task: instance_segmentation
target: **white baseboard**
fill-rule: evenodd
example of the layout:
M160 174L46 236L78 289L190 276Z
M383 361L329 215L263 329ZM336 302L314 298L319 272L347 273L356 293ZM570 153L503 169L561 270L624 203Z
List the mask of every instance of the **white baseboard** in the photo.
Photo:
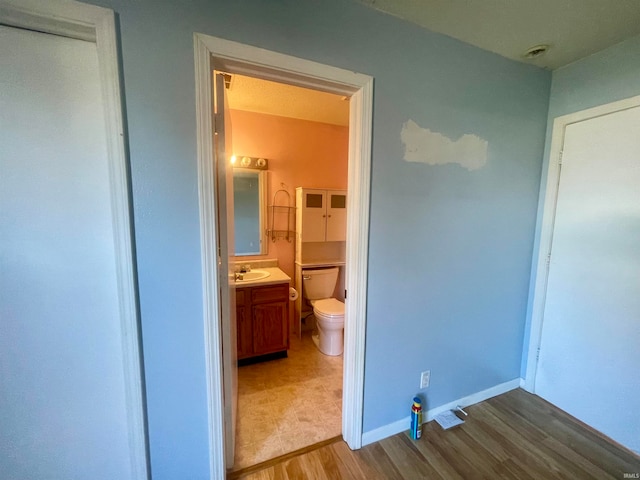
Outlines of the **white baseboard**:
M523 379L517 378L512 380L481 391L428 410L423 418L423 423L430 421L437 415L447 410L455 409L458 406L466 407L518 388L524 383ZM370 444L409 429L410 427L410 415L400 420L363 433L362 440L362 446Z

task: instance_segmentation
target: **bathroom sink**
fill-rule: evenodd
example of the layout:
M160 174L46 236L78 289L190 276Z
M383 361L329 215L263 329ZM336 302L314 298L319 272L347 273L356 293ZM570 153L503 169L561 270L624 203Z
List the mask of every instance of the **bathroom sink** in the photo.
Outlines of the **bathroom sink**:
M256 269L249 272L236 274L236 282L243 282L259 280L266 278L270 276L270 272L265 271Z

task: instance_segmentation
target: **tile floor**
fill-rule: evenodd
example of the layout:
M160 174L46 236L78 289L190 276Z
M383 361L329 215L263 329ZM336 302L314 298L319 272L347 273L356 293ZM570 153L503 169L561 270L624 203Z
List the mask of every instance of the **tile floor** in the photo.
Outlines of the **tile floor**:
M292 336L288 358L269 361L238 368L238 423L236 433L236 452L233 470L244 468L341 434L342 373L343 356L332 357L321 354L312 342L310 332L304 332L301 340Z

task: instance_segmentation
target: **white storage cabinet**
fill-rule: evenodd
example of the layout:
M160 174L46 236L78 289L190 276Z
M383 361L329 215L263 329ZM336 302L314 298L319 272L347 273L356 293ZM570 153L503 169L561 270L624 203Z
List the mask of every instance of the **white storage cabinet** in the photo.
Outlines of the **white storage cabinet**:
M311 189L299 187L296 190L296 222L298 233L302 242L333 242L346 240L346 191L342 190Z

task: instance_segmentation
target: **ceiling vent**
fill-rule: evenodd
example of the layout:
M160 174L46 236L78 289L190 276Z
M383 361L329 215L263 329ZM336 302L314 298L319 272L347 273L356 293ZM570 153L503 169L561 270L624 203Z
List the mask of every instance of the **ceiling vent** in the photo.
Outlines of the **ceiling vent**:
M537 58L543 55L548 51L550 45L546 45L542 44L541 45L537 45L530 48L525 52L524 57L524 58L531 59Z

